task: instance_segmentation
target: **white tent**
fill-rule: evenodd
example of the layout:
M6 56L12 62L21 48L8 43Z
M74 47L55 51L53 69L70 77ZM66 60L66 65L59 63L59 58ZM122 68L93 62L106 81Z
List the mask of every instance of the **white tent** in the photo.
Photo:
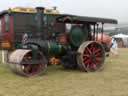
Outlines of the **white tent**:
M121 33L113 36L111 36L118 39L122 39L125 47L128 47L128 35L126 35Z
M118 38L128 38L128 35L126 35L121 33L113 36L111 37Z

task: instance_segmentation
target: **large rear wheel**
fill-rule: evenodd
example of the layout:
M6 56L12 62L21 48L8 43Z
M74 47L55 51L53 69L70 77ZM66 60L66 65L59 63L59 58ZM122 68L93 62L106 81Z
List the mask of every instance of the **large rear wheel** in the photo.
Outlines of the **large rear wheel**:
M102 68L105 58L105 51L101 43L100 43L96 41L88 41L83 43L82 43L78 50L78 54L79 53L77 57L77 61L79 68L83 71L91 72L96 71Z

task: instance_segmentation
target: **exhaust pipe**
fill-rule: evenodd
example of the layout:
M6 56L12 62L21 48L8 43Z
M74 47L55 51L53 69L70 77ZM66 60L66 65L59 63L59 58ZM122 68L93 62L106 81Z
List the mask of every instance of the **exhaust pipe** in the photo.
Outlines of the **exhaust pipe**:
M43 22L44 10L46 8L40 7L36 7L37 12L36 17L37 25L37 29L39 33L43 31L43 27L44 21Z

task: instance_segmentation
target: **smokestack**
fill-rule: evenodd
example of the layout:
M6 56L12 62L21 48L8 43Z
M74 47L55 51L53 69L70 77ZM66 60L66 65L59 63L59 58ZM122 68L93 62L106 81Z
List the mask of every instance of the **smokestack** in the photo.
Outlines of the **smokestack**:
M43 31L43 27L44 21L43 22L44 10L46 8L40 7L36 7L37 12L36 16L37 26L38 32L42 32Z
M57 7L55 6L54 5L53 10L57 10Z

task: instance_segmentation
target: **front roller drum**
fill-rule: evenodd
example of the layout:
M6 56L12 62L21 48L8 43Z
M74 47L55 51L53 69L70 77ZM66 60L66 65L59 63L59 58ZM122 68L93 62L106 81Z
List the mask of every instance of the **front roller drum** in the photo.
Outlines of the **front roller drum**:
M96 41L89 41L82 43L78 50L77 61L79 67L82 71L93 72L101 69L104 63L105 57L105 51L101 43L100 43Z
M32 60L32 51L30 50L23 49L19 49L15 51L10 55L9 60L9 61L8 65L11 70L16 73L21 75L29 77L34 76L41 75L46 70L47 66L47 62L45 57L41 52L37 52L36 55L36 59Z

